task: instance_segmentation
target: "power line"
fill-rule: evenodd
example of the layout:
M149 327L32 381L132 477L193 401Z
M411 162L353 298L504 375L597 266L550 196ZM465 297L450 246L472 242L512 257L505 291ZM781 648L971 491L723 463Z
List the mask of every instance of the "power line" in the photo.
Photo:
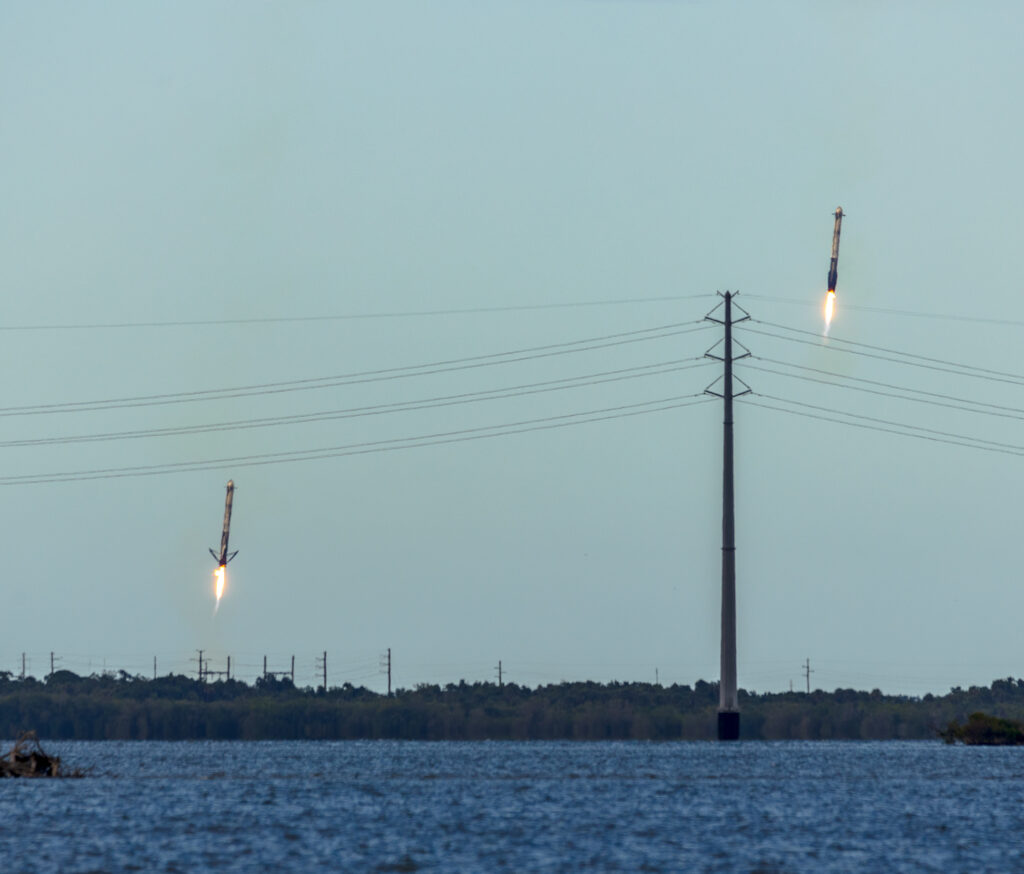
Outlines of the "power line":
M931 392L869 380L832 374L836 378L853 380L894 389L890 392L854 385L850 385L749 364L745 366L757 371L824 385L886 397L904 400L967 412L1018 420L1024 420L1024 409L1007 407ZM814 368L807 368L787 362L776 361L772 359L757 359L819 373L830 373ZM942 398L958 403L948 403L930 398ZM977 409L963 404L971 404L988 409ZM929 396L927 397L913 397L915 393ZM900 394L895 392L905 392L909 394Z
M561 343L428 363L356 372L345 374L217 389L211 389L76 402L16 406L0 408L0 416L11 416L94 411L186 403L194 401L219 400L367 383L487 367L595 350L700 332L708 327L700 320Z
M298 450L186 462L37 474L30 474L0 477L0 485L17 485L148 476L211 470L227 467L238 468L349 456L464 442L618 419L702 404L710 401L701 392L625 405L509 423L411 437L372 441L306 450Z
M672 373L709 366L711 362L694 357L578 376L500 388L413 400L300 414L161 428L40 438L31 438L0 441L0 448L52 445L175 436L249 429L296 424L304 424L401 412L425 410L492 400L498 400L598 385Z
M949 361L950 367L944 367L912 360L903 360L886 356L814 342L749 328L742 328L746 332L810 346L832 352L840 352L883 361L966 377L1016 385L1024 385L1024 375L1005 374L1013 378L1005 378L987 375L995 372L968 365L960 365ZM908 353L894 353L909 356Z
M904 309L888 308L851 304L844 301L841 306L845 310L911 317L929 318L941 320L1010 326L1024 326L1024 320L989 317L984 317ZM773 302L787 303L820 308L820 301L813 301L802 298L791 298L751 293L746 293L745 297Z
M1014 373L991 369L908 352L901 350L839 338L829 335L829 343L837 342L865 349L899 355L921 361L975 371L980 373L1024 379L1022 375ZM808 331L776 323L757 320L751 320L759 324L817 338L819 341L818 345L828 345L820 343L821 336L815 332Z
M940 430L893 421L844 411L822 406L780 397L758 393L758 396L771 400L791 404L809 409L847 416L851 418L891 426L895 426L932 435L968 440L979 444L1024 451L1024 446L1010 444L957 434Z
M947 432L935 432L931 435L923 433L915 433L909 430L896 430L897 428L916 429L916 427L896 422L889 423L894 427L886 427L876 424L866 424L862 422L836 418L831 416L790 409L745 398L741 402L745 404L801 417L825 421L857 428L963 447L1017 456L1024 456L1024 446L1015 446L1005 443L1001 449L999 444L987 445L970 436L951 434L941 437ZM838 410L828 410L834 414L854 419L864 419L875 422L879 421ZM798 403L790 400L771 398L786 403Z
M373 320L514 312L656 303L701 299L707 299L709 294L675 295L537 304L526 304L486 307L449 308L445 309L296 316L126 322L0 325L0 332L23 331L118 329L185 327L238 326L283 323L303 323L329 321Z

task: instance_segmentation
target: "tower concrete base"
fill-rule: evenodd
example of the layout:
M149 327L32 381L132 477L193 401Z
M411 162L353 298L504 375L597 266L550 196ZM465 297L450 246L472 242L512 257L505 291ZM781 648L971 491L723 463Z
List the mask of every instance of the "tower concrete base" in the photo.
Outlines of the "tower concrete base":
M738 711L720 711L718 714L718 739L721 741L734 741L739 739L740 733L740 715Z

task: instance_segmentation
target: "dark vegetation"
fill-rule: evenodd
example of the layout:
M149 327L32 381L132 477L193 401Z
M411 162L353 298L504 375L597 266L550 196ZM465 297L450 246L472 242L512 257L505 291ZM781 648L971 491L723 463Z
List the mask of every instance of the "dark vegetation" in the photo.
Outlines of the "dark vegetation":
M44 681L0 672L0 737L18 737L26 728L53 739L333 739L380 738L432 740L491 739L653 740L710 739L715 736L718 686L710 682L665 687L642 683L564 683L533 688L489 683L422 685L387 696L347 684L329 690L294 687L289 680L270 678L249 685L235 680L203 683L178 674L152 680L123 673L84 677L60 670ZM935 739L950 723L982 710L1004 718L1024 719L1024 679L995 681L991 687L956 688L944 696L907 697L844 689L803 693L740 693L743 739Z
M945 730L941 732L941 737L949 744L961 742L967 745L1004 746L1024 745L1024 724L1018 721L996 717L980 712L972 713L964 725L952 720Z

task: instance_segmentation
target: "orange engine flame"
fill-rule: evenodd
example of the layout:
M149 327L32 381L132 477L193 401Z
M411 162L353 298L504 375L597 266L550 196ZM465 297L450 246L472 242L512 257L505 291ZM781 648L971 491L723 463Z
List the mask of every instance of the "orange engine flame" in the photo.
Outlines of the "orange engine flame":
M825 319L825 334L827 335L833 318L835 306L835 291L828 291L826 298L824 315Z
M218 607L224 592L226 577L226 571L225 566L220 565L214 573L215 583L216 606Z

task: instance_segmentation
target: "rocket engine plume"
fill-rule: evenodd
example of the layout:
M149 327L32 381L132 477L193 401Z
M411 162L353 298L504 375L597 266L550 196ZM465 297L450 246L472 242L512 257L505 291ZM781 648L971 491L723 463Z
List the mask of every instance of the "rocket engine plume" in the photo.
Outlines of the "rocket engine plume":
M216 601L214 610L215 614L219 606L220 602L224 592L226 579L226 570L225 566L219 566L214 573L215 585L215 593Z
M824 312L825 323L824 336L828 336L829 331L834 314L835 304L835 291L828 291L826 298Z

